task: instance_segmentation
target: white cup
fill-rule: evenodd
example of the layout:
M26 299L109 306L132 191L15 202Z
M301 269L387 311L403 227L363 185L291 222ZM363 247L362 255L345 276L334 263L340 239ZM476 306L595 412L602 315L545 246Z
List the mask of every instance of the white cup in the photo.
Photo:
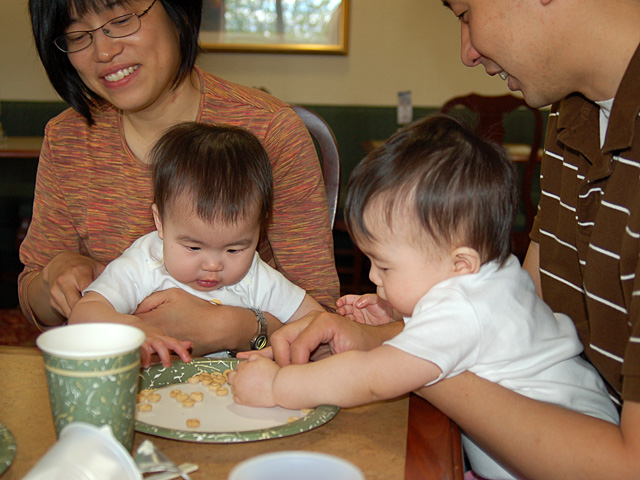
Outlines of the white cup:
M30 472L22 480L142 480L142 476L130 454L115 438L109 425L99 427L81 422L74 422L64 427L61 431L58 441L40 460Z
M302 479L309 480L366 480L361 470L351 463L341 458L326 454L301 451L286 451L257 456L249 459L237 465L231 472L227 480L298 480Z

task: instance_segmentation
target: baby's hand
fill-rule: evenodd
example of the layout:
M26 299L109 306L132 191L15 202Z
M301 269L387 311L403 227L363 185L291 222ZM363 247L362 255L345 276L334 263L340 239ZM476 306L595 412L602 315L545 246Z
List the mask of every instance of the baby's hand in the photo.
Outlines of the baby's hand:
M161 329L144 322L136 317L131 317L135 319L131 324L143 330L146 336L145 342L143 343L141 353L141 363L144 368L150 367L151 361L151 357L154 353L158 355L163 366L168 368L171 364L170 351L175 352L180 358L185 363L191 362L192 359L188 349L192 348L192 342L187 340L182 341L168 335Z
M337 313L359 323L371 325L379 325L394 322L394 311L390 304L375 294L366 294L364 295L347 295L340 298L336 301L337 309Z
M239 404L256 407L272 407L276 406L273 396L273 383L276 375L280 368L274 361L270 360L263 356L255 354L249 357L247 361L238 363L235 371L229 373L227 380L232 389L234 401Z
M146 368L150 366L151 362L151 357L154 353L158 355L163 366L168 368L171 364L171 351L175 352L183 362L188 363L192 360L191 356L188 350L192 347L192 341L181 341L169 336L161 335L148 335L142 346L141 357L142 367Z

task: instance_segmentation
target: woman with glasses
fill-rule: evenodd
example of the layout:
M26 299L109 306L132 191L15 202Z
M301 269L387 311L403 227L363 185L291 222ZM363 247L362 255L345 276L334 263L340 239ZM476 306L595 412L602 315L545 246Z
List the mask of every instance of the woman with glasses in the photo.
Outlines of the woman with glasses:
M149 149L168 127L185 120L245 127L260 139L271 159L275 186L274 218L261 238L260 255L325 306L333 306L338 294L338 282L332 252L332 240L321 170L313 144L303 123L288 105L264 93L225 81L195 67L203 0L29 0L35 44L52 85L71 107L47 124L39 165L32 222L20 252L25 268L18 281L21 306L28 318L41 328L63 324L84 288L137 238L153 230ZM176 289L155 293L141 304L136 315L180 339L193 341L195 355L224 349L245 350L258 330L257 314L249 310L212 305ZM267 315L269 333L281 326L273 317Z

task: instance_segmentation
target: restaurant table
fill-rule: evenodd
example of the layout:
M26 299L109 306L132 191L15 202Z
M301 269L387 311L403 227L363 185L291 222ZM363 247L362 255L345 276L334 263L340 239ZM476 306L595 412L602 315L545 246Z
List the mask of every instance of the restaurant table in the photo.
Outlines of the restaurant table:
M43 141L43 137L39 136L16 136L14 137L5 137L0 143L0 158L25 158L38 159Z
M367 480L399 480L462 479L463 473L459 431L453 422L423 399L413 395L391 401L379 402L355 408L342 409L331 421L317 428L297 435L271 440L230 444L213 444L185 442L135 432L134 451L143 440L148 439L176 463L196 463L200 468L191 474L192 480L205 480L226 479L234 465L246 459L260 454L289 450L302 450L332 454L352 462L363 471ZM17 451L11 466L0 476L0 480L19 480L31 469L56 441L41 353L37 348L0 346L0 420L12 433L16 441Z

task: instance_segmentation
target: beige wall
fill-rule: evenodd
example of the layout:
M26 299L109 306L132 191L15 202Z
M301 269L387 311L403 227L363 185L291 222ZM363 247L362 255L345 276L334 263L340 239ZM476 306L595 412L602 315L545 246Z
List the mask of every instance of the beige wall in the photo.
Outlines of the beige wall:
M255 87L265 87L274 95L292 103L328 105L367 105L386 106L395 104L397 91L411 90L415 106L436 106L453 96L469 93L501 94L507 92L506 84L497 77L489 78L482 67L471 69L463 66L460 61L458 21L438 0L351 0L350 31L350 47L348 56L207 53L200 57L199 66L229 80ZM0 100L58 100L56 93L52 90L35 52L30 34L26 0L0 0Z

